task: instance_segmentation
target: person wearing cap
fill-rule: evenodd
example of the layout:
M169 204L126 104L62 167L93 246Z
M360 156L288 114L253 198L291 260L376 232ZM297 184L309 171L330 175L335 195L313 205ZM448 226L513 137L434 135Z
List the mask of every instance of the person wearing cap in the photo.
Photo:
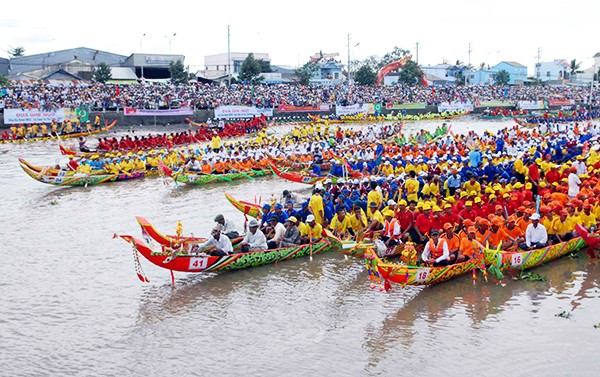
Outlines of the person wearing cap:
M222 256L234 253L233 250L232 244L229 237L228 237L222 233L222 227L219 223L212 229L211 236L207 241L200 245L199 244L199 249L201 252L205 249L209 247L214 246L214 250L207 252L207 254L215 256Z
M465 206L458 214L459 217L461 221L468 219L472 221L477 217L477 213L473 210L473 202L469 200L465 202Z
M259 228L259 222L255 219L251 219L248 224L248 231L240 244L240 250L243 252L249 252L267 250L268 248L267 242L266 238L264 234Z
M475 255L478 251L480 247L477 243L476 238L477 229L473 226L468 226L465 230L465 236L460 239L459 249L458 254L456 259L456 263L461 263L473 259Z
M423 206L423 212L416 217L414 229L417 232L418 238L412 241L418 244L425 244L427 241L427 236L431 230L433 221L431 214L431 205L427 204Z
M381 234L381 239L387 247L398 245L401 241L401 236L402 232L398 221L395 217L395 212L389 209L385 209L382 213L384 217L384 225L383 229L375 233Z
M279 248L296 246L300 244L301 235L299 230L297 226L297 220L294 216L290 216L292 217L287 218L284 225L286 229L285 230L283 237L277 244Z
M309 208L311 212L315 218L315 221L319 224L324 225L324 205L323 198L321 195L323 188L321 185L317 184L315 187L314 193L311 197L309 201Z
M266 237L270 237L267 243L269 249L277 249L278 245L283 238L286 231L286 227L280 222L279 223L278 217L271 214L268 220L269 224L268 233L265 233Z
M381 209L382 207L383 201L383 197L381 193L378 189L378 185L376 181L371 181L370 184L370 190L367 196L367 201L370 203L375 202L377 205L377 209Z
M314 216L311 214L307 216L305 223L301 223L298 225L301 235L301 244L307 244L313 242L318 242L322 237L323 228L320 224L316 223Z
M575 225L568 216L568 212L563 209L558 212L559 217L555 219L552 223L552 232L549 232L549 238L554 244L562 242L567 241L575 237Z
M489 248L496 249L501 246L502 250L507 250L514 245L512 239L511 241L503 228L503 225L499 218L494 217L490 222L489 236L487 242L489 242Z
M473 197L478 196L481 191L481 186L479 182L478 183L477 178L475 175L471 174L470 176L469 174L469 179L464 183L463 184L463 190Z
M508 238L514 244L513 249L522 242L524 242L524 231L520 227L516 226L517 217L515 215L511 215L506 219L506 223L504 229L503 229L506 234Z
M279 202L282 204L287 204L290 200L294 205L298 205L300 203L300 199L298 195L295 193L289 190L283 190L283 192Z
M346 214L346 210L342 205L337 208L336 214L333 218L331 222L330 227L334 234L340 238L344 238L346 235L346 233L350 233L351 235L355 235L352 229L351 218Z
M448 190L450 195L450 196L454 196L456 192L461 186L462 180L461 182L461 177L458 173L458 169L454 168L453 167L451 175L449 175L446 181Z
M591 210L592 208L589 203L583 203L583 210L579 214L579 218L580 224L584 226L588 231L593 232L597 229L597 225L598 221L595 215Z
M571 167L570 170L567 180L568 182L568 195L570 199L577 197L578 194L580 190L580 186L582 182L577 174L577 170L575 167Z
M367 218L367 222L369 223L367 230L367 235L372 237L373 232L383 229L384 220L383 216L378 209L376 202L370 202L366 214Z
M449 257L448 262L451 264L457 261L460 243L460 239L454 232L454 226L449 223L443 223L443 229L444 231L440 237L447 241L449 253Z
M430 234L431 238L425 243L425 247L422 253L421 258L424 265L436 267L441 266L447 266L449 263L449 253L448 244L445 239L440 238L439 230L435 229L431 229Z
M233 239L239 237L239 233L235 227L235 226L231 220L225 218L222 214L218 214L214 219L214 221L222 226L222 228L221 232L231 239Z
M540 222L540 215L537 213L533 213L531 216L531 223L527 227L525 234L525 242L521 243L519 246L521 249L526 250L538 249L546 246L548 242L548 235L546 229Z
M476 239L480 244L484 245L488 242L491 235L489 228L491 224L490 221L485 218L476 218L475 225L476 229L477 227Z
M406 194L406 200L410 202L411 201L418 201L418 194L420 183L416 178L416 173L413 169L409 173L409 178L404 182L404 187Z
M189 159L189 160L185 165L185 169L191 171L195 171L197 172L202 170L202 167L200 163L193 154Z
M537 197L539 188L540 179L539 164L541 164L541 158L537 158L534 162L531 163L528 169L528 176L529 180L532 184L532 186L531 191L534 198Z

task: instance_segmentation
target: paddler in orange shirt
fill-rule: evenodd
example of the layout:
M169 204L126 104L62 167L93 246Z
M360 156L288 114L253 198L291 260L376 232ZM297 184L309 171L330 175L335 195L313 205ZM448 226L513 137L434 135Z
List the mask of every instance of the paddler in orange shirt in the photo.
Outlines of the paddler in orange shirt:
M459 248L460 244L460 240L458 236L454 232L454 226L448 222L443 225L444 232L441 237L441 238L445 239L448 245L449 253L450 254L449 259L449 263L451 264L456 262L458 258Z
M474 258L479 248L476 243L476 239L477 229L473 226L469 226L465 231L466 236L461 239L459 245L459 249L458 256L456 262L459 263L467 261Z

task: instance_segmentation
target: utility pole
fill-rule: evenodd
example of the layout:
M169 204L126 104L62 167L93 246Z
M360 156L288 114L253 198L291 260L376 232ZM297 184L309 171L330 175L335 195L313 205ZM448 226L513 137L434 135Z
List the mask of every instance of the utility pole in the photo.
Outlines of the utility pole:
M541 47L539 47L537 51L537 56L536 73L536 77L538 81L540 80L541 70L541 62L540 64L541 56Z
M351 66L350 59L350 33L348 33L347 38L348 46L347 44L348 52L348 84L349 86L352 85L351 73L351 69L350 64Z
M419 42L416 42L416 62L418 65L419 61Z
M232 85L231 84L231 60L230 41L230 25L228 25L227 28L227 42L228 48L227 46L228 52L228 62L227 66L228 78L228 86Z
M143 38L146 34L145 32L140 38L140 51L142 54L141 73L141 78L143 83L144 81L144 63L145 57L143 54L143 43L142 45Z
M471 58L472 46L472 42L469 42L468 47L468 64L470 67L471 63Z
M471 58L472 46L472 42L469 42L468 47L468 68L467 66L468 71L466 76L465 79L465 83L467 86L470 82L471 64Z

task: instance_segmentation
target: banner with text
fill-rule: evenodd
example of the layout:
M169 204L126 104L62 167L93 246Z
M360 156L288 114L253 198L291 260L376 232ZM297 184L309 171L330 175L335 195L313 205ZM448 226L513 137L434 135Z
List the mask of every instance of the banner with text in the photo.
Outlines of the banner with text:
M509 101L495 100L490 100L488 101L480 101L476 103L476 107L511 107L513 106L513 102Z
M575 100L571 99L548 99L548 105L551 106L568 106L575 105Z
M329 111L331 107L327 104L320 104L322 105L310 106L303 106L283 105L279 105L277 111L280 112L310 112Z
M386 105L386 109L391 110L398 110L419 109L425 109L427 106L426 102L417 102L413 103L401 103L403 104L387 103Z
M355 105L345 106L336 105L336 116L354 115L360 113L362 113L366 115L369 113L369 104L353 104Z
M470 102L443 102L438 105L438 112L462 111L472 111L473 109L473 104Z
M125 107L124 110L124 115L127 116L184 116L193 115L193 110L188 107L179 108L175 109L153 110L149 109L139 109L129 108Z
M20 124L47 123L51 123L53 119L60 123L64 120L64 109L43 110L37 109L4 109L4 124Z
M273 108L259 108L248 106L242 106L232 105L230 106L220 106L214 109L215 118L221 119L242 118L251 118L255 116L258 117L262 115L269 117L273 116Z
M539 101L518 101L518 106L520 109L527 110L537 110L544 109L546 108L545 103L545 101L541 100L537 100Z

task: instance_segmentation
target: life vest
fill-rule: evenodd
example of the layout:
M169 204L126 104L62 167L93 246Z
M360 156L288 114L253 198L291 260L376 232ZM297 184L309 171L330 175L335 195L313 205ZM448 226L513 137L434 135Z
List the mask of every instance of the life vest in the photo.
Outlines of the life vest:
M398 224L399 230L400 228L399 223L397 219L394 218L390 221L385 221L384 234L386 236L390 238L391 239L395 239L399 238L400 234L396 235L393 234L395 226L395 224Z
M438 242L438 246L434 245L433 240L429 240L429 249L431 257L431 258L436 259L443 255L443 246L445 242L446 244L446 240L439 238Z

